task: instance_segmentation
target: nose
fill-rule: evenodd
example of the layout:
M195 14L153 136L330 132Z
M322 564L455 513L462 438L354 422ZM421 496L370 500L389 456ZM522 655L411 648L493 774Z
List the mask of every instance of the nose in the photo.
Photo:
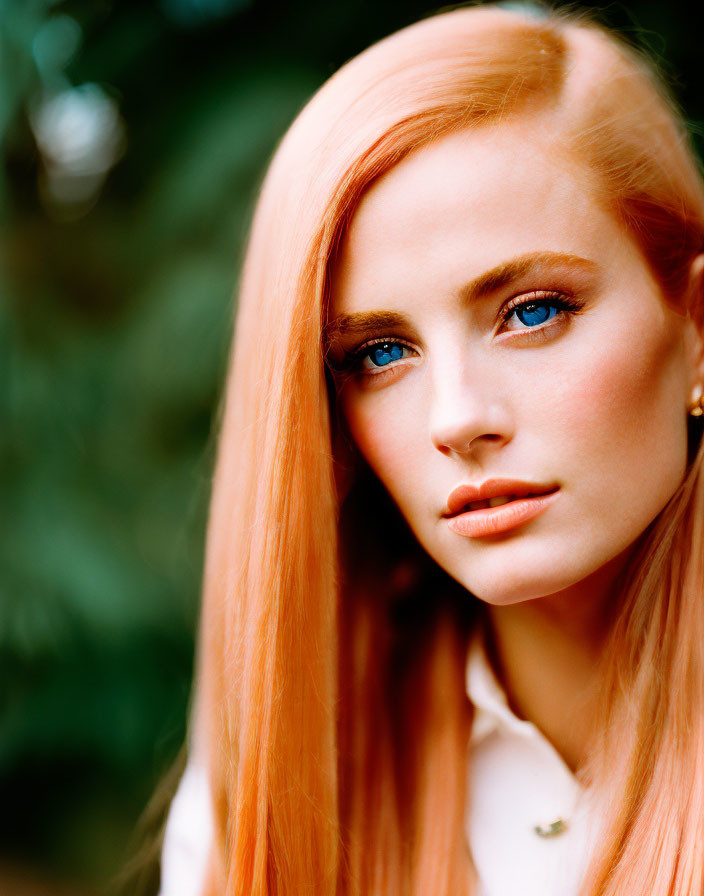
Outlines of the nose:
M504 394L500 383L487 372L480 376L471 378L461 371L445 371L433 390L430 417L430 436L433 444L444 456L475 454L490 448L498 448L510 441L514 434L514 421L508 396Z

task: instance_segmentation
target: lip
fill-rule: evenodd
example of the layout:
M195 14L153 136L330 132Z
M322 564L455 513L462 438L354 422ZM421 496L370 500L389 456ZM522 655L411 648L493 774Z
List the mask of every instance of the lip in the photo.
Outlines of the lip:
M552 484L548 485L508 479L491 479L477 486L462 485L452 491L448 499L446 512L442 516L448 519L448 525L455 533L468 537L479 537L503 533L527 522L546 510L559 497L560 491L559 486ZM471 510L464 510L469 503L510 495L516 499L498 506Z
M448 517L454 516L464 509L469 503L492 498L511 495L517 496L540 495L555 491L558 487L553 483L547 484L500 478L490 479L479 485L460 485L450 493L443 516Z

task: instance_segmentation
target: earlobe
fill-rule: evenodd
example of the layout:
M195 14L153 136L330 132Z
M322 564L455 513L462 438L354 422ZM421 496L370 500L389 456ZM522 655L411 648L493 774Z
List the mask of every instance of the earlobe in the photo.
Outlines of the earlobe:
M704 253L700 253L693 261L690 268L687 317L685 336L688 358L691 372L690 383L690 392L688 408L700 405L704 388Z
M701 416L704 411L704 340L701 332L690 316L686 323L685 337L687 348L690 374L689 379L689 390L687 400L687 413L693 416Z
M700 328L690 315L686 321L685 330L685 340L688 360L692 376L692 382L700 381L704 382L704 335Z
M691 392L690 399L687 406L687 411L690 416L695 417L700 417L704 415L704 387L701 383L697 383Z
M704 253L699 253L693 260L690 266L688 287L687 292L687 313L694 323L699 331L704 331Z

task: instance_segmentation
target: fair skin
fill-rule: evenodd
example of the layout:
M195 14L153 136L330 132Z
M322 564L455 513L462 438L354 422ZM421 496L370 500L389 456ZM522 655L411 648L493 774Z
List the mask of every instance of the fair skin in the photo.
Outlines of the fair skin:
M334 268L330 320L383 311L402 316L376 329L332 328L331 363L373 339L381 339L338 384L341 407L356 446L393 498L422 546L439 565L487 605L496 668L514 710L543 730L572 770L578 770L586 755L598 686L593 669L606 635L606 609L616 598L617 579L638 538L666 505L684 476L687 457L686 404L701 375L701 342L691 321L667 306L635 243L612 216L600 207L587 177L550 142L550 129L520 118L496 127L452 134L412 153L367 189L349 227ZM537 517L500 534L469 537L452 530L445 515L449 493L460 484L480 484L499 476L557 488L557 498ZM524 272L477 297L466 285L519 258ZM507 310L508 303L532 301L532 309Z

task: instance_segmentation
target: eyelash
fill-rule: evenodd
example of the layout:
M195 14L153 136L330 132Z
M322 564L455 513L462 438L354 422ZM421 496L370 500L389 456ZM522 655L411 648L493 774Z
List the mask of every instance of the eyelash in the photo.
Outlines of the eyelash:
M524 294L508 302L501 311L499 319L501 324L505 325L516 311L532 305L558 309L558 313L543 323L532 327L527 326L506 332L521 332L523 341L545 341L545 331L552 329L555 324L579 313L585 304L568 294L545 290L541 290L531 294L535 297L526 299ZM387 336L372 339L349 351L345 351L342 360L335 365L335 372L339 375L353 375L378 377L398 366L393 362L376 368L376 371L361 368L361 364L375 346L384 344L399 345L414 351L413 347L404 340Z

